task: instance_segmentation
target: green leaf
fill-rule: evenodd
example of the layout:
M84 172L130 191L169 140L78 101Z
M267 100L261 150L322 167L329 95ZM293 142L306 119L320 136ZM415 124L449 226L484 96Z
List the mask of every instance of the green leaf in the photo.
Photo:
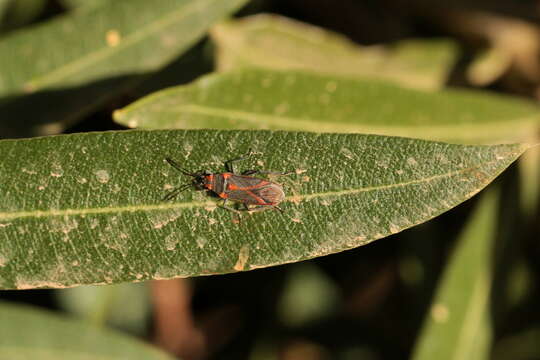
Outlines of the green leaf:
M62 131L62 124L51 127L49 123L69 122L87 113L112 97L141 81L143 76L158 70L186 50L204 35L211 24L239 8L246 0L223 1L219 0L166 0L155 2L144 0L116 0L106 2L87 11L77 12L8 36L0 42L0 116L6 129L0 129L3 136L20 136L20 131L28 131L29 123L45 126L48 133ZM11 127L20 128L13 135ZM21 135L27 136L36 134L27 132Z
M324 273L312 263L303 263L296 267L290 272L280 300L277 309L277 315L281 322L287 326L299 328L303 326L308 326L312 323L327 318L339 308L338 299L338 290L334 282Z
M0 0L0 26L4 25L3 24L4 16L4 14L7 8L10 3L10 0Z
M398 42L391 46L361 46L338 34L318 27L283 17L263 14L222 23L212 28L211 35L217 46L217 68L222 71L248 66L256 66L277 69L302 69L353 77L371 76L395 81L403 85L426 89L437 89L443 86L456 58L457 50L455 43L448 39L418 40L406 40Z
M0 18L2 14L1 10L2 6L6 9L6 13L0 25L1 28L11 30L25 25L33 21L43 13L47 5L47 0L17 0L15 1L0 1Z
M84 322L71 319L26 306L14 305L4 302L0 302L0 359L18 360L29 359L89 360L94 359L119 359L172 360L172 357L141 342L111 330L91 326Z
M540 349L538 346L540 339L540 327L535 324L531 324L529 327L510 332L495 344L492 357L493 360L504 360L527 359L535 359L540 358Z
M87 10L92 8L95 7L103 5L106 2L111 0L61 0L61 3L68 8L78 10Z
M86 320L91 323L101 326L105 324L113 327L126 330L132 333L143 335L147 326L146 319L148 319L150 311L147 287L145 283L140 283L136 284L121 284L106 286L83 286L67 289L62 289L54 292L56 298L61 308L68 312ZM126 302L126 298L131 300Z
M0 194L0 288L68 287L83 284L100 284L225 273L277 265L325 255L360 246L426 221L468 199L490 182L527 148L522 145L465 146L394 137L353 134L326 134L260 131L170 131L132 131L78 134L20 140L0 140L0 181L3 190ZM246 153L250 148L257 154L237 165L238 170L257 169L296 172L292 175L273 179L283 185L287 199L280 205L284 212L268 211L243 215L239 224L234 214L216 206L216 200L204 192L186 191L173 201L162 200L173 188L191 181L163 161L169 156L191 171L203 169L221 173L223 161Z
M540 124L540 108L534 103L515 98L466 90L450 90L435 93L403 88L384 81L347 79L296 71L285 72L266 70L246 69L229 73L210 75L186 86L178 86L155 93L115 112L114 117L117 122L130 127L157 128L279 129L312 131L372 133L384 135L395 135L464 143L491 143L529 140L532 134L536 134Z
M522 159L521 157L519 162L520 178L520 205L522 213L522 216L533 218L540 208L538 206L540 199L540 147L536 147L531 149Z
M425 322L413 358L415 360L432 359L436 358L441 360L452 359L467 360L488 359L492 332L490 317L489 297L492 284L493 251L495 244L498 203L498 193L492 190L484 194L466 228L460 237L458 244L443 276L429 315Z

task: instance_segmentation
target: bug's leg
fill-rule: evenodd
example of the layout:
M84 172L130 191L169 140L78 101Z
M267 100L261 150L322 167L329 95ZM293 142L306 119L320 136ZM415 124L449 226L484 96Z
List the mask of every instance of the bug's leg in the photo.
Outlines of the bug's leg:
M275 206L263 205L258 205L260 206L256 206L247 210L250 213L259 212L269 210L275 208Z
M232 159L225 162L225 168L227 172L235 173L233 163L236 162L247 159L248 158L252 155L253 155L252 149L250 148L247 154L244 155L238 158Z
M181 192L185 190L191 186L190 184L185 184L187 185L183 185L174 189L166 195L163 199L164 201L168 201L173 199L178 196Z
M286 172L276 172L272 171L254 170L247 170L243 172L242 171L242 175L246 175L261 174L279 176L283 176L290 175L295 173L294 171Z
M226 205L227 199L223 199L223 203L221 205L217 205L220 207L227 210L232 212L235 213L240 214L241 212L242 211L233 208Z

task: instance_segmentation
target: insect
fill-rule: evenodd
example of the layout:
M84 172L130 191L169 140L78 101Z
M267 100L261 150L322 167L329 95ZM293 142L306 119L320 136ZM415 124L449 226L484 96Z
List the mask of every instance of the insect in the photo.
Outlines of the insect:
M246 159L254 153L250 150L247 154L241 157L226 161L224 165L226 172L220 173L211 173L206 171L190 172L182 167L170 158L165 159L170 165L185 175L193 178L192 182L181 186L171 191L163 200L172 200L180 193L190 187L193 187L198 190L207 190L212 192L223 200L221 207L234 212L246 211L253 212L273 209L284 211L277 205L284 200L285 196L283 189L281 185L267 180L251 176L257 174L286 175L292 174L293 172L282 173L276 172L253 170L247 170L238 175L234 170L234 162L240 161ZM226 206L228 200L234 201L243 204L244 208L241 210Z

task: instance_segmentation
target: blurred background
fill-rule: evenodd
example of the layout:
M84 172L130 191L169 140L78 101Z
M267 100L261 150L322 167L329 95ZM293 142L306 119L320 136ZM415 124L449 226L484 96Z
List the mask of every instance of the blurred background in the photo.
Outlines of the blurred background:
M376 360L413 358L415 348L421 343L425 321L449 317L444 308L432 306L437 287L479 200L475 198L429 222L360 248L304 262L235 274L132 284L52 290L0 291L0 299L29 304L81 319L95 325L114 328L140 338L184 359L359 359ZM413 39L440 41L445 50L444 61L434 87L463 87L481 89L538 100L540 96L540 2L533 0L474 0L443 3L421 0L253 0L234 15L238 18L265 13L276 14L341 34L358 45L384 49L390 57L401 42ZM491 321L488 359L540 359L540 322L538 278L540 273L539 220L537 203L533 201L526 217L518 210L522 190L517 167L513 166L495 183L501 190L494 256L497 260L492 274L495 279L488 308ZM107 91L118 79L37 93L20 98L1 98L0 103L0 138L16 138L62 133L126 129L112 120L112 112L145 95L165 87L187 83L216 69L216 31L199 41L185 54L150 74L124 75L138 84L107 98L87 111L68 116L59 124L49 120L65 115L52 105L65 98L77 98L76 92L87 91L92 95ZM0 43L13 35L102 1L50 0L0 0ZM33 127L17 125L25 118L34 119ZM36 108L47 115L36 118ZM74 101L73 108L81 107L81 102ZM436 56L424 59L428 64Z

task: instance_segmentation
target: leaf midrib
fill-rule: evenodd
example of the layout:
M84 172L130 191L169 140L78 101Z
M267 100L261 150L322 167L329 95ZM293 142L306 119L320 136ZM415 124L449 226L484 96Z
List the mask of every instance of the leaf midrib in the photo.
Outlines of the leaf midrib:
M23 211L8 213L10 212L0 212L0 221L10 221L22 218L42 218L64 216L75 216L97 214L148 211L155 211L201 207L215 207L215 202L209 201L190 201L192 202L170 203L165 203L145 205L135 205L95 208L75 209ZM287 196L285 200L297 202L304 200L310 200L316 198L320 198L336 196L343 196L365 192L378 191L418 184L427 183L446 177L450 177L476 169L480 168L480 166L475 166L436 175L422 179L413 180L401 183L391 184L353 189L323 192L308 194ZM2 224L4 227L10 224ZM494 162L488 162L487 165Z
M66 64L42 76L38 76L27 81L23 88L27 89L29 88L35 91L50 84L63 79L73 74L78 72L82 69L100 61L121 51L127 47L131 46L144 39L158 32L171 24L184 18L201 6L195 2L193 2L170 13L164 17L160 17L157 21L151 22L146 26L128 34L124 37L121 33L121 40L117 46L108 46L104 41L104 47Z

